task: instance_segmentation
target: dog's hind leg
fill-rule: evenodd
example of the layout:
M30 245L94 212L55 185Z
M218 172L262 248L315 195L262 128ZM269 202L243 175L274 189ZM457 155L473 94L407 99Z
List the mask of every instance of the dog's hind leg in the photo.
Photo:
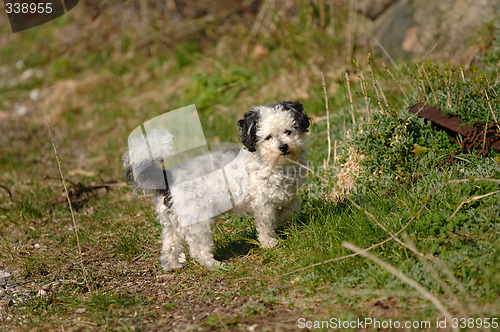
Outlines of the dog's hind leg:
M158 218L162 226L162 231L161 235L162 241L162 246L160 260L162 266L165 271L182 268L186 260L184 250L184 239L182 235L179 231L179 224L177 216L174 211L170 211L164 203L164 196L158 195L154 199L156 209L158 214Z
M292 216L300 213L301 206L301 202L299 198L297 196L290 204L290 205L277 210L277 215L275 228L279 227L292 218Z
M221 266L220 262L214 259L213 254L213 250L214 244L212 236L211 226L214 220L211 219L183 227L182 231L189 246L191 256L208 268L212 268Z
M184 240L181 235L177 232L176 228L170 225L164 225L162 232L162 253L160 257L160 261L162 266L165 271L182 268L186 260L184 252Z

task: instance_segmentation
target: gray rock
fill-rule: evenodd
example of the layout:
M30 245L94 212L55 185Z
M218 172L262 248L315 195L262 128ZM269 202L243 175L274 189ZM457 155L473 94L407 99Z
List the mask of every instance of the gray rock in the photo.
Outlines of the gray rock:
M500 1L496 0L478 0L474 1L466 0L442 0L438 1L420 0L412 0L413 12L413 17L418 30L418 38L426 53L432 51L446 57L465 53L469 47L473 46L475 38L482 27L487 23L493 20L500 15Z
M380 16L388 7L399 1L400 0L359 0L354 5L356 10L361 13L373 20Z
M356 8L370 18L377 18L373 21L369 20L361 25L360 32L363 37L360 41L378 49L381 53L393 58L411 55L421 55L447 59L465 57L477 48L476 43L480 30L488 23L500 18L500 0L442 0L438 1L424 0L401 0L395 1L383 0L370 2L362 0Z

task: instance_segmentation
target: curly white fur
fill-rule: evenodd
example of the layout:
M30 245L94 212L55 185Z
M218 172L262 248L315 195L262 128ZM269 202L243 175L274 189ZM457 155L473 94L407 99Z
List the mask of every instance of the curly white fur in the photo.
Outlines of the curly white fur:
M191 256L209 268L222 264L213 258L213 243L211 227L221 213L228 212L254 216L259 240L263 248L274 247L278 242L275 229L300 211L301 202L298 196L298 190L305 180L306 172L299 164L305 164L305 134L309 125L309 118L304 114L302 105L297 102L280 102L272 105L253 107L238 124L243 148L213 153L195 158L166 171L168 180L168 190L158 190L154 196L154 204L163 228L162 233L162 253L160 260L165 271L180 268L185 264L184 248L187 242ZM205 190L197 190L199 186Z

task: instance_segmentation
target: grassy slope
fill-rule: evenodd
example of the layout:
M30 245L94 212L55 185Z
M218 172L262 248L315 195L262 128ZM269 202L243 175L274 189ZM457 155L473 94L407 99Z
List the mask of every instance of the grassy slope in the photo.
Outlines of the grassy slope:
M454 218L450 217L464 199L498 190L498 184L475 183L445 186L426 202L427 194L444 180L475 176L499 178L497 153L480 159L465 155L466 164L454 164L438 170L434 163L453 149L441 134L435 134L422 122L411 124L420 137L392 136L410 117L401 110L415 101L433 102L445 110L447 91L451 91L461 109L479 108L478 117L489 116L484 104L470 105L474 92L466 92L467 87L447 83L448 73L428 65L429 83L420 84L423 67L410 65L410 71L392 68L409 96L407 100L376 59L372 65L391 106L370 115L375 119L346 138L345 131L352 126L343 72L350 71L357 122L367 117L360 82L368 85L372 110L378 109L368 67L362 64L365 81L359 79L356 67L332 58L346 58L340 50L344 42L317 30L316 13L304 9L300 19L280 28L276 39L252 38L245 34L230 36L202 54L192 43L181 44L174 49L156 50L154 39L143 49L138 36L129 31L109 36L110 41L94 46L84 32L74 38L64 53L64 31L75 31L68 15L53 23L2 39L0 55L7 79L0 83L2 127L0 184L12 190L13 203L5 190L0 191L0 270L13 272L3 297L0 321L8 329L89 329L124 330L166 328L239 328L255 326L260 329L297 328L297 318L316 319L370 317L402 320L433 320L441 314L415 291L384 270L364 258L350 258L282 276L285 272L351 253L341 245L344 240L365 248L388 237L377 225L377 221L395 233L426 203L426 207L406 231L424 254L432 254L444 261L455 277L445 278L459 298L447 295L425 267L409 251L393 241L372 251L410 276L439 298L454 315L492 316L498 313L498 256L499 194L491 195L464 207ZM193 103L197 105L208 141L236 141L236 121L252 104L273 102L280 99L301 99L315 121L309 140L311 166L318 171L318 176L311 175L303 193L304 205L301 218L284 225L278 247L264 251L255 243L255 231L249 219L233 217L215 228L216 255L227 264L223 271L207 271L190 260L186 269L164 275L159 265L159 228L148 198L133 198L130 189L122 186L122 173L119 162L129 132L144 121L169 110ZM326 157L326 126L321 78L320 70L325 72L332 116L332 140L353 146L366 155L351 199L366 210L360 210L347 201L335 204L330 195L336 184L339 164L347 160L348 150L339 148L339 161L329 171L321 168ZM73 226L62 192L57 168L42 111L48 113L66 179L72 184L97 185L118 180L107 187L73 197L83 258L91 290L87 289L80 264ZM416 158L410 151L414 142L431 150ZM42 75L19 79L28 68L40 69ZM41 100L27 101L34 88L43 92ZM253 53L256 41L266 51ZM18 115L22 104L28 106L26 115ZM233 40L243 40L242 47L235 47ZM460 81L459 73L452 73L453 81ZM406 174L422 176L418 182ZM47 293L43 296L35 296L40 289ZM377 128L387 133L377 135Z

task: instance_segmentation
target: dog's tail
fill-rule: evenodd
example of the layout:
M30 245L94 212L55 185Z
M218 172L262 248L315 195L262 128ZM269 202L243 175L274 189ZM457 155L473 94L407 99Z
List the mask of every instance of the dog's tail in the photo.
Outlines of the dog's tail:
M125 172L125 176L127 184L131 185L132 184L135 182L133 174L132 166L130 162L129 153L128 148L127 151L123 154L122 159L122 167L124 168Z
M134 137L129 137L128 144L128 150L122 155L122 165L125 171L125 176L128 184L134 184L134 194L137 195L137 189L142 189L146 191L168 190L168 185L166 179L166 171L163 163L163 159L174 154L173 143L173 136L166 130L161 131L156 129L149 132L148 136L142 135Z

